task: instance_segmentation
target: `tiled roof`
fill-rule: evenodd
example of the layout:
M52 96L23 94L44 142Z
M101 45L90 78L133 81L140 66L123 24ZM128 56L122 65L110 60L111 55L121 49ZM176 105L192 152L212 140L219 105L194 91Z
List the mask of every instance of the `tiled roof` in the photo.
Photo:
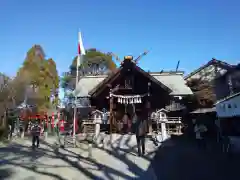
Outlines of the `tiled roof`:
M159 81L170 89L172 90L171 95L191 95L192 93L191 89L185 84L185 81L182 74L180 73L150 73L155 79ZM86 76L81 78L77 86L76 91L78 97L84 97L89 96L89 92L105 79L108 76L106 75L100 75L96 76Z
M150 73L151 75L159 81L161 82L170 89L172 90L171 95L189 95L193 94L190 88L187 86L182 74L176 74L170 73L170 74Z
M211 65L216 64L220 67L224 68L225 69L230 69L235 66L233 65L231 65L225 62L220 60L216 60L215 58L211 58L213 59L211 60L206 64L195 70L186 76L185 77L184 79L186 80L199 72L204 69L210 66Z
M89 96L89 92L100 83L108 76L106 75L99 75L97 76L85 76L80 79L76 89L75 92L76 92L78 97L85 97Z
M215 105L216 105L223 102L227 101L238 96L240 96L240 92L236 93L235 93L226 97L222 99L217 101Z
M191 114L198 114L211 113L216 112L216 107L211 107L213 108L202 108L192 111Z

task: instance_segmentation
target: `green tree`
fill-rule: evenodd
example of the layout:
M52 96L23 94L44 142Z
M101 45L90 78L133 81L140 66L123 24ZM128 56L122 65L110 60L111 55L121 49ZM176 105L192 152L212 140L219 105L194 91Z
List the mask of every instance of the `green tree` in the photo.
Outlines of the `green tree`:
M1 73L0 74L0 138L3 136L7 135L7 131L8 127L7 126L9 122L6 121L11 119L8 117L10 110L15 112L14 114L15 116L17 106L24 101L24 92L25 92L24 88L26 87L24 83L28 80L23 78L27 78L27 75L26 77L22 76L22 78L16 78L18 77L12 79Z
M82 56L83 59L81 59L82 62L78 70L79 70L79 79L81 76L88 75L92 75L109 74L116 70L117 67L115 63L112 59L112 55L109 53L105 53L100 51L93 48L91 49L86 50L86 55ZM72 93L75 88L76 82L76 71L77 59L77 55L73 60L69 68L69 71L63 74L63 76L61 80L61 86L64 90L65 97L64 99L64 103L66 104L70 103L72 98L73 98L73 94Z
M45 111L50 108L52 108L56 106L58 101L58 94L59 82L58 73L56 67L56 65L53 59L50 59L46 60L45 58L45 54L41 46L39 45L34 45L27 53L27 55L22 67L19 69L18 73L18 77L20 77L24 75L24 74L28 74L29 79L28 80L26 89L28 90L28 100L37 107L37 111L40 112Z
M108 53L104 53L93 48L86 50L86 55L82 57L82 62L79 68L79 76L90 75L109 74L115 70L117 66L116 65L114 61L112 60L112 56ZM78 59L77 55L73 60L71 66L70 64L69 72L64 74L61 85L63 89L73 90L75 87L76 67L77 63L77 57Z
M103 53L93 48L86 51L86 55L84 57L83 55L83 60L81 65L79 71L81 75L88 74L94 75L101 74L105 74L110 73L110 72L115 70L116 69L116 65L112 59L112 56L107 53ZM76 71L77 57L75 57L70 68L74 73Z

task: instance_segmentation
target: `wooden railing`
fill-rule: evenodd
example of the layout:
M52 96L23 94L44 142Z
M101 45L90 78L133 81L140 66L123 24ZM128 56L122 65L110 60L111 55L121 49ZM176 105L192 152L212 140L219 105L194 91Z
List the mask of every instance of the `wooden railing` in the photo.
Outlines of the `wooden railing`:
M180 117L169 117L165 118L168 120L166 122L165 120L167 133L171 135L172 134L181 134L181 130L183 126L182 122L182 118ZM153 123L157 123L158 121L159 126L157 127L161 128L160 124L161 122L162 121L158 120L160 118L152 118Z
M88 118L90 119L85 119L81 122L83 122L83 125L88 124L95 124L93 123L94 119L92 118Z
M177 123L181 123L182 122L182 118L180 117L167 117L166 119L166 123L173 123L173 124ZM153 122L157 122L161 121L160 118L151 118Z

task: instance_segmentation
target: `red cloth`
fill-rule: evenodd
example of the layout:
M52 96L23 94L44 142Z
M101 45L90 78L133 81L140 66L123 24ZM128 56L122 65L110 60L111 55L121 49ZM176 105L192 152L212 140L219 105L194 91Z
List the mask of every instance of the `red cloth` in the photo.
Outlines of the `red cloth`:
M60 120L59 124L59 128L60 132L64 132L64 120Z
M54 121L55 117L53 113L52 115L51 124L52 124L52 128L54 128Z
M78 126L77 120L76 119L75 128L75 132L77 132L79 127Z

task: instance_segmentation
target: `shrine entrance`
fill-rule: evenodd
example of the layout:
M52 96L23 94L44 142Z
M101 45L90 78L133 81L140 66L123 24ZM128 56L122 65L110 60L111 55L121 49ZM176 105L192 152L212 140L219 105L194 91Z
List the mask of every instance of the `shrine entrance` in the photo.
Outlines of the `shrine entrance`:
M134 124L136 121L137 120L135 112L136 112L136 108L140 108L143 109L144 104L146 101L146 94L144 95L121 95L111 94L111 97L112 95L114 106L113 104L112 123L113 127L115 127L115 131L119 133L133 133L134 131Z
M122 133L130 133L134 131L133 125L136 120L135 110L141 110L143 118L149 119L149 129L151 132L151 124L149 115L152 108L154 109L163 107L169 99L169 94L171 91L170 89L154 78L148 73L141 69L132 58L127 56L121 64L121 65L116 72L109 76L99 84L90 92L91 100L91 104L100 110L104 108L108 110L109 114L109 132L111 133L115 132Z

